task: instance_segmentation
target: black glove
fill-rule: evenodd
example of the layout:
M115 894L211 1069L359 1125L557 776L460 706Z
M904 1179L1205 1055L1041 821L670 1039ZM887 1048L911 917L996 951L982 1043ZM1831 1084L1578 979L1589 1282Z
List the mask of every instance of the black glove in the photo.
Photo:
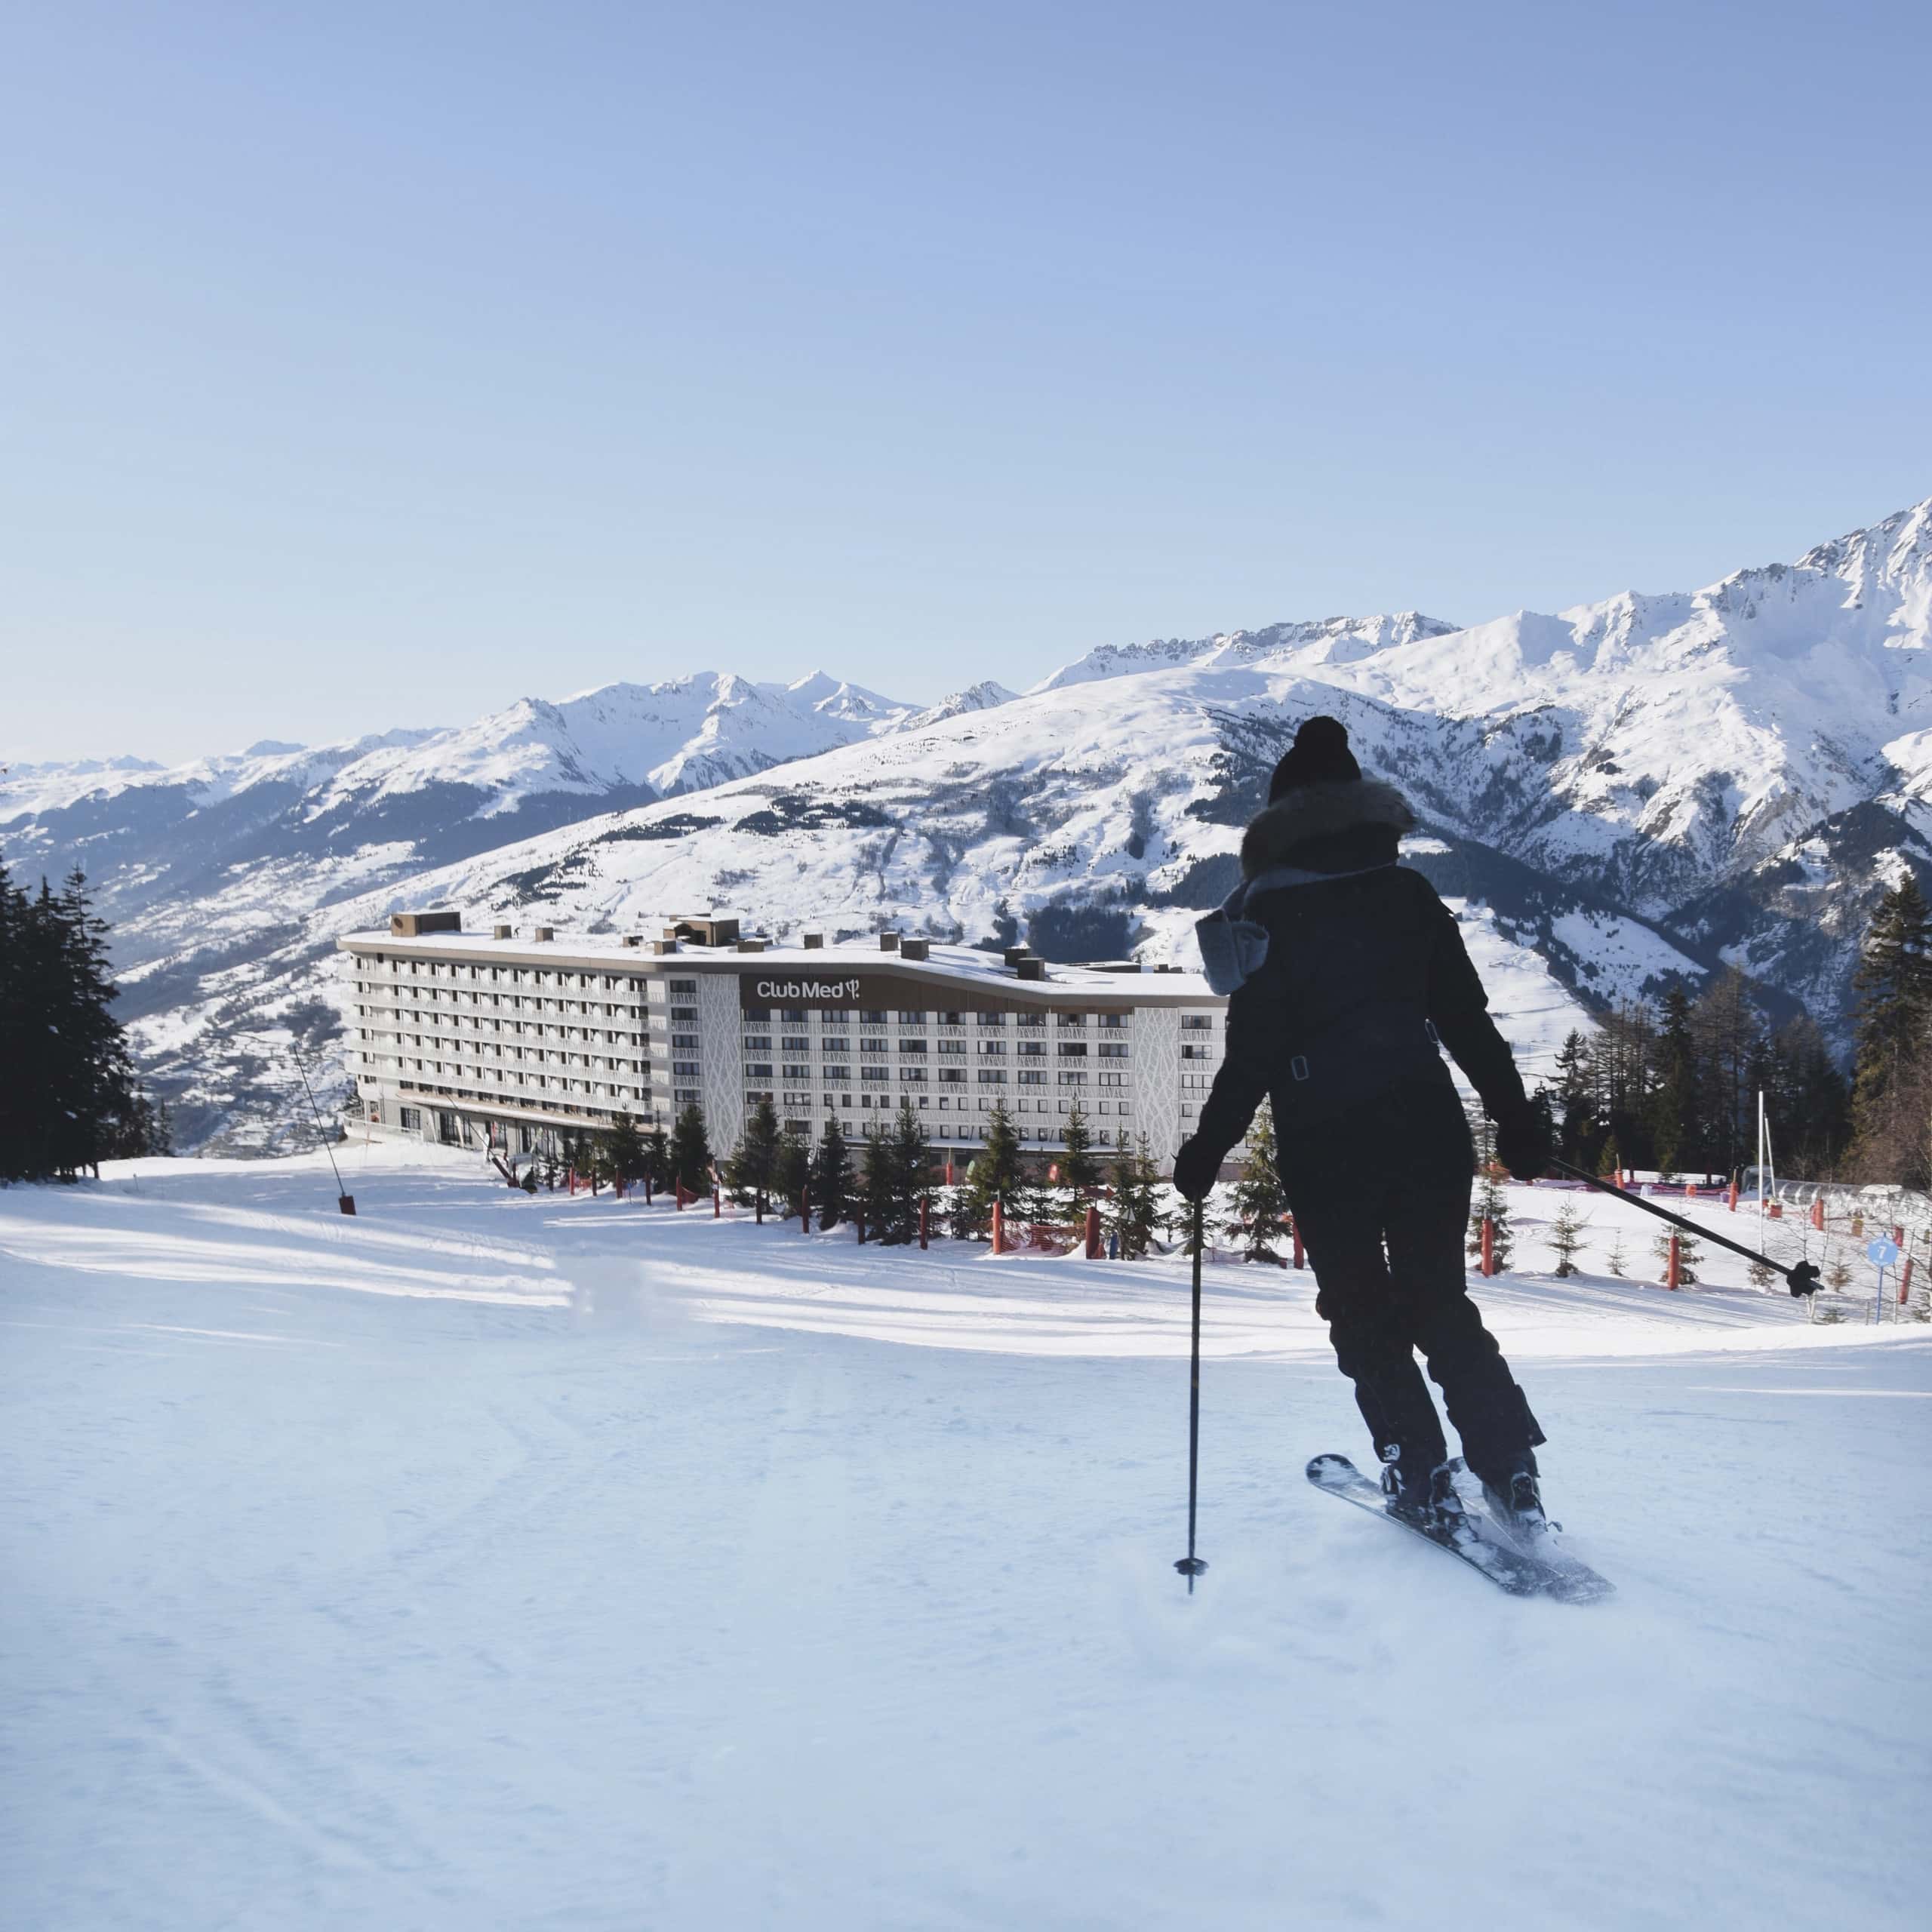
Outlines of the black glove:
M1524 1182L1532 1181L1546 1172L1553 1150L1550 1132L1540 1112L1527 1106L1512 1112L1498 1123L1496 1134L1497 1158L1516 1180Z
M1199 1201L1206 1197L1216 1181L1222 1161L1195 1137L1185 1142L1174 1158L1172 1180L1178 1192L1189 1201Z

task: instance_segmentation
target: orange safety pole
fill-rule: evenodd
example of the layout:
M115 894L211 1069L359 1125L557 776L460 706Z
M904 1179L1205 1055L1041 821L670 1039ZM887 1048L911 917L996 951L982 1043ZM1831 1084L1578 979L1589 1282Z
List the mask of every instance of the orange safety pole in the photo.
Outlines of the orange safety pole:
M992 1220L992 1251L996 1256L1004 1253L1003 1204L997 1197L993 1202Z
M1306 1266L1304 1245L1297 1219L1291 1215L1289 1218L1289 1229L1292 1238L1293 1255L1293 1266L1298 1270Z
M1905 1306L1909 1299L1914 1268L1914 1258L1908 1255L1904 1260L1897 1299L1898 1305Z
M1767 1213L1768 1218L1780 1219L1783 1217L1784 1204L1774 1199L1767 1204Z
M577 1190L577 1175L574 1167L567 1170L568 1188L569 1195L573 1198Z
M929 1198L922 1195L919 1201L918 1228L918 1245L921 1251L928 1250L929 1244Z
M1680 1269L1679 1235L1674 1231L1669 1235L1665 1287L1669 1290L1677 1291L1680 1285Z
M1484 1277L1492 1276L1495 1272L1494 1257L1494 1221L1485 1216L1481 1223L1480 1269Z
M1822 1232L1825 1226L1823 1201L1822 1195L1814 1196L1810 1211L1810 1224L1814 1229Z
M1101 1236L1100 1220L1097 1205L1091 1201L1087 1204L1084 1219L1084 1238L1085 1259L1097 1260L1101 1257Z
M1729 1211L1734 1214L1737 1210L1740 1191L1740 1184L1737 1177L1734 1174L1730 1182L1727 1192Z

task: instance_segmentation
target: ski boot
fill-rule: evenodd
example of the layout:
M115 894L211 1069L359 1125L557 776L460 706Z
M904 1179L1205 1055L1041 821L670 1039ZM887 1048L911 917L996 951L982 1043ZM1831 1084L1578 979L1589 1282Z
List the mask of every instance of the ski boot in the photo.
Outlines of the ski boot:
M1463 1522L1466 1513L1454 1483L1454 1463L1444 1461L1423 1471L1403 1463L1399 1447L1392 1447L1384 1454L1380 1483L1389 1512L1424 1528L1453 1528Z
M1479 1477L1487 1510L1499 1527L1524 1547L1530 1547L1561 1527L1549 1520L1543 1507L1534 1457L1500 1475L1500 1482L1483 1475Z

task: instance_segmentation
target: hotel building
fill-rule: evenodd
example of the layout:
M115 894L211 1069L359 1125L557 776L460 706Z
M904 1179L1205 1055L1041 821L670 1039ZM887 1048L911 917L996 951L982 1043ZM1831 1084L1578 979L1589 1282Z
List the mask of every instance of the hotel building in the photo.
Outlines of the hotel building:
M742 934L737 918L709 914L680 919L657 937L561 934L547 926L466 933L454 911L395 914L387 930L352 933L338 941L352 987L349 1064L356 1084L352 1118L366 1131L529 1152L566 1131L604 1129L626 1112L648 1131L698 1102L715 1149L735 1145L750 1106L768 1097L789 1131L814 1139L830 1115L854 1138L910 1100L937 1151L976 1149L995 1106L1004 1103L1028 1147L1051 1152L1077 1104L1097 1142L1143 1134L1164 1172L1195 1116L1221 1059L1226 1004L1195 974L1127 963L1050 964L1020 947L1001 954L883 932L868 943L827 943L814 933L786 947Z

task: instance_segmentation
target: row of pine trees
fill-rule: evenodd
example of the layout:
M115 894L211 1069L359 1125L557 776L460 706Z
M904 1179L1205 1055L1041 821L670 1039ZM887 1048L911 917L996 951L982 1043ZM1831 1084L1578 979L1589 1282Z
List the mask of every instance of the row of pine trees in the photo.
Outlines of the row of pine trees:
M814 1144L784 1131L769 1099L755 1103L736 1148L722 1161L715 1158L700 1107L687 1104L670 1128L643 1132L628 1115L604 1133L565 1135L555 1155L539 1154L522 1177L527 1189L557 1185L568 1171L596 1183L620 1181L702 1195L719 1185L739 1204L794 1219L809 1211L823 1231L856 1219L882 1244L905 1244L918 1238L921 1203L933 1204L939 1193L934 1155L914 1109L903 1102L891 1124L870 1128L856 1148L832 1117ZM1144 1135L1132 1143L1122 1134L1109 1149L1096 1144L1078 1107L1064 1122L1063 1149L1048 1158L1026 1155L1011 1117L1002 1106L990 1115L983 1144L948 1195L946 1231L961 1239L986 1238L996 1201L1014 1232L1034 1223L1065 1229L1080 1222L1090 1201L1097 1208L1110 1252L1129 1259L1145 1255L1161 1234L1187 1221L1165 1207L1157 1165ZM1264 1105L1229 1215L1216 1229L1238 1239L1253 1259L1278 1259L1287 1207L1275 1171L1271 1127Z
M101 1160L169 1151L166 1111L149 1100L135 1075L123 1029L110 1009L118 995L106 959L106 924L93 912L82 874L75 870L57 893L44 879L36 894L17 888L0 862L0 1180L70 1180L97 1170Z
M1717 1176L1735 1174L1756 1161L1758 1094L1763 1092L1778 1171L1804 1178L1894 1183L1922 1189L1932 1183L1932 914L1909 874L1875 909L1854 982L1858 1002L1851 1079L1841 1073L1815 1021L1802 1014L1774 1027L1764 1014L1752 980L1734 967L1721 974L1695 1001L1675 987L1657 1002L1627 1001L1604 1017L1593 1036L1572 1032L1559 1056L1555 1079L1537 1094L1562 1158L1600 1172L1617 1167Z

